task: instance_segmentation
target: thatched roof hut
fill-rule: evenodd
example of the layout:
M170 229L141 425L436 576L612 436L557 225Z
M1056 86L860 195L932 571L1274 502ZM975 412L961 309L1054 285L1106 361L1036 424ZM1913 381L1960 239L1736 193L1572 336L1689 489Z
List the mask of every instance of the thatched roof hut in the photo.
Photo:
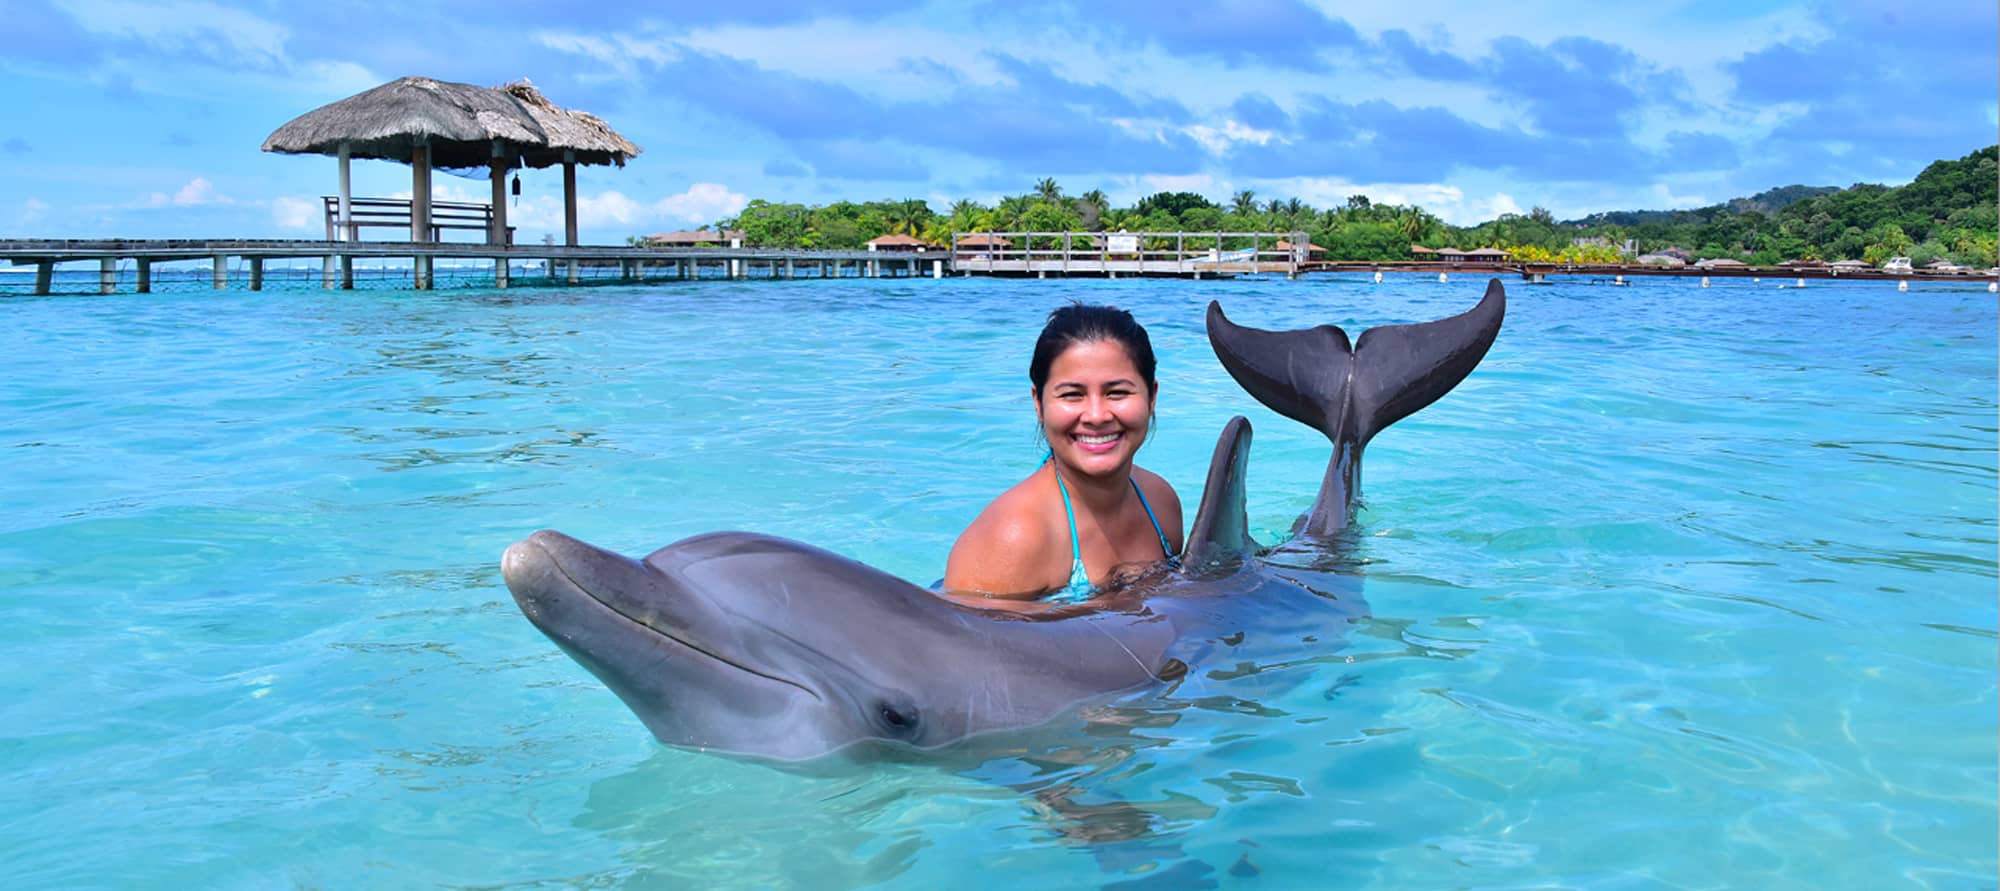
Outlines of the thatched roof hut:
M561 164L564 169L566 245L577 244L575 165L620 165L643 151L594 115L556 107L525 79L493 89L420 77L405 77L303 114L272 133L262 145L263 151L336 155L341 163L340 216L348 217L348 159L355 157L396 160L413 166L412 241L429 239L430 170L436 166L455 172L482 171L493 185L491 244L506 244L505 175L518 166L544 168ZM341 225L348 238L356 237L352 227Z
M556 107L525 78L500 87L499 91L515 98L546 135L545 146L538 148L523 147L520 158L526 166L540 169L563 163L565 152L569 152L574 163L586 165L614 165L622 167L625 161L642 153L643 149L623 137L600 118L585 112Z
M310 111L278 128L264 142L261 150L282 153L335 155L344 147L351 157L383 159L409 163L417 146L429 145L431 166L460 169L488 167L494 139L517 145L546 146L549 136L519 100L506 93L467 84L439 81L422 77L405 77Z

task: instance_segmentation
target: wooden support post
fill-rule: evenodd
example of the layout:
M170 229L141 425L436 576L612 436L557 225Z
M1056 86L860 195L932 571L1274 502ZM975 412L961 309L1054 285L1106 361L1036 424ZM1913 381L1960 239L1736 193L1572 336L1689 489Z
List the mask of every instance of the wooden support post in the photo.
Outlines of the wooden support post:
M336 272L337 264L344 258L329 254L323 257L322 270L322 287L326 289L334 288L336 284Z
M264 258L260 257L249 257L248 261L250 266L250 273L249 290L254 291L261 291L263 286Z
M344 242L356 241L357 229L352 223L350 162L351 156L351 146L343 141L338 148L337 154L339 167L339 190L335 234L335 238Z
M54 262L47 260L43 260L36 263L36 272L34 294L38 296L48 295L51 290Z
M136 263L136 273L137 277L135 293L151 293L151 269L152 261L147 258L137 258Z
M429 147L426 143L415 146L412 154L413 186L411 226L411 242L423 243L431 241L431 172Z
M418 290L429 290L432 286L432 268L431 257L426 255L418 255L413 258L413 289Z
M100 263L100 294L108 295L115 293L116 277L116 258L101 258Z
M566 149L563 154L563 180L565 207L565 246L574 247L578 245L576 170L575 151ZM575 264L572 260L570 283L575 284Z
M568 285L574 285L579 283L580 279L579 262L573 258L566 261L567 269L566 280Z
M935 279L941 279L943 276L943 264L941 260L932 260L932 277Z
M212 275L214 289L224 289L227 285L227 256L222 254L215 254L212 259L213 270Z
M795 276L794 262L792 258L787 257L784 261L784 278L791 281Z
M352 290L354 286L354 257L350 255L341 255L338 259L339 272L338 285L342 290Z
M488 236L488 244L498 246L507 245L507 232L506 175L508 171L508 164L503 141L495 138L492 143L489 177L491 181L491 220Z
M629 260L620 260L621 275L621 279L628 282L632 281L637 277L636 262Z
M495 265L494 269L496 289L508 289L510 282L509 260L503 256L495 259Z

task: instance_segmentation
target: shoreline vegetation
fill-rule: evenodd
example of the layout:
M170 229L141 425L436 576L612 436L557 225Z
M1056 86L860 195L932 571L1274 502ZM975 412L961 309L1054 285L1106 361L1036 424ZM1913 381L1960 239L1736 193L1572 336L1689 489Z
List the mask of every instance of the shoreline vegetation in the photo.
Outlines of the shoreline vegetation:
M1193 192L1159 192L1124 208L1112 208L1101 190L1069 196L1053 178L1042 179L1030 193L1003 198L993 206L962 198L941 214L920 199L803 205L754 200L740 212L702 229L721 233L740 229L745 247L859 249L878 236L901 234L948 246L954 233L1027 231L1087 233L1129 231L1243 232L1300 231L1309 234L1315 260L1409 261L1413 248L1502 249L1524 262L1621 263L1636 256L1670 254L1685 262L1725 258L1757 266L1775 266L1783 262L1859 260L1878 266L1893 257L1906 257L1918 267L1941 260L1981 270L1996 265L1996 232L2000 232L2000 146L1989 146L1958 159L1935 161L1904 187L1858 184L1847 188L1786 186L1722 204L1691 210L1598 213L1578 220L1558 221L1543 207L1463 228L1447 224L1421 207L1374 203L1365 195L1350 196L1340 208L1316 208L1296 198L1267 198L1245 189L1221 204Z

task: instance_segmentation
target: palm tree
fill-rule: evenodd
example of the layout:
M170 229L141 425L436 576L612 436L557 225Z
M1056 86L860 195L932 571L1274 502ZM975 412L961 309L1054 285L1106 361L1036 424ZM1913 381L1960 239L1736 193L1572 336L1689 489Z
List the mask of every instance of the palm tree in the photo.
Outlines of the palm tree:
M1246 189L1236 193L1232 200L1233 211L1246 215L1256 212L1256 197L1254 191Z
M1059 201L1062 196L1061 188L1053 178L1043 178L1036 183L1035 190L1038 196L1043 200L1052 202Z
M1109 209L1108 199L1104 192L1098 189L1093 189L1081 195L1080 200L1097 208L1100 213Z

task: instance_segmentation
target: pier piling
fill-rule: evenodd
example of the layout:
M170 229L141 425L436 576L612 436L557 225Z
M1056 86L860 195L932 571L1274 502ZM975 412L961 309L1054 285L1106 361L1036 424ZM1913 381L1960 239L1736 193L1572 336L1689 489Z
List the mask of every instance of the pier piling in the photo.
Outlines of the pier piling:
M136 293L150 293L152 288L152 260L145 258L139 258L136 262Z
M115 294L116 278L116 260L112 258L102 258L100 262L100 294Z

